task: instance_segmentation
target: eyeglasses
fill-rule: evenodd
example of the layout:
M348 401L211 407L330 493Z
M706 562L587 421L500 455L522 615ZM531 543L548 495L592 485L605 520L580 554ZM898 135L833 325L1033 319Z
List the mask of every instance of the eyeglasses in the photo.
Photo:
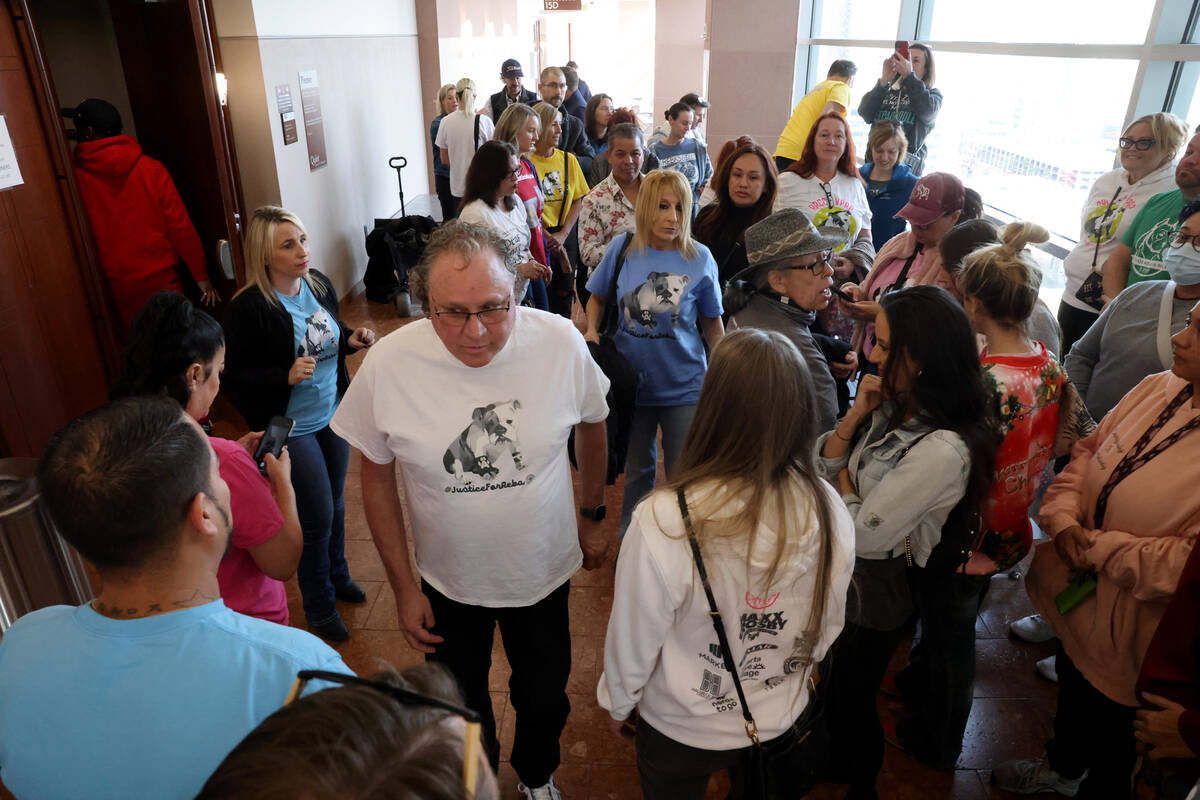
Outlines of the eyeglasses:
M513 169L507 174L513 177L519 177L521 173L521 166L519 165Z
M1156 143L1156 139L1147 137L1143 138L1133 139L1129 137L1121 137L1118 141L1120 149L1125 149L1134 148L1139 151L1147 151Z
M1181 230L1175 234L1170 245L1175 248L1181 248L1190 243L1192 249L1196 252L1200 252L1200 234L1188 234Z
M432 313L441 320L453 325L465 328L472 317L478 318L479 322L486 326L498 324L504 321L512 305L505 305L497 307L486 308L475 312L463 311L433 311Z
M830 261L833 256L832 251L823 251L818 254L820 259L810 264L794 265L785 267L785 269L794 270L809 270L815 275L821 275L827 271L832 272L832 267Z
M421 694L412 690L379 681L370 680L347 674L318 670L304 670L299 672L283 704L285 708L296 700L308 682L315 679L337 684L367 687L385 694L405 706L424 706L438 708L462 717L467 721L464 735L462 779L466 798L474 798L477 789L481 718L477 712L440 699Z
M561 89L566 87L565 83L550 82L550 83L541 84L548 88L557 88Z

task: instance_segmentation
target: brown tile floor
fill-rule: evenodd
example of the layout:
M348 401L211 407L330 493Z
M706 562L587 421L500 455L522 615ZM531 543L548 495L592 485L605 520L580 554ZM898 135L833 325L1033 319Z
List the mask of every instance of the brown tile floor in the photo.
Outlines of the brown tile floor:
M950 773L929 769L889 746L879 784L883 800L977 799L1010 797L990 786L990 766L1005 759L1038 755L1050 731L1056 689L1035 675L1034 661L1052 652L1052 645L1028 645L1008 639L1007 623L1032 611L1022 583L1003 576L995 578L977 625L978 659L974 705L957 771ZM613 737L595 700L595 687L602 668L604 635L612 599L613 563L595 572L581 572L572 580L570 607L572 622L573 670L568 686L572 711L562 738L562 761L555 778L568 800L632 800L640 797L633 749L630 742ZM352 455L346 490L347 555L353 575L367 592L367 602L356 606L338 604L353 634L350 641L338 647L348 665L359 673L370 672L381 659L402 668L423 658L408 647L398 629L395 601L367 528L362 510L357 453ZM508 666L497 636L491 687L502 747L500 778L503 798L518 798L516 775L509 765L515 718L507 703ZM390 306L368 303L360 292L342 302L343 319L350 326L369 325L381 336L408 322L396 318ZM214 414L218 436L237 433L236 415L220 408ZM294 578L287 586L293 624L304 625L298 590ZM841 798L845 789L825 783L808 796L822 800ZM709 798L723 798L728 785L720 776L710 784ZM620 506L620 486L608 488L608 507ZM903 665L908 645L896 655L895 665ZM883 713L898 711L879 696ZM362 355L351 357L352 373Z

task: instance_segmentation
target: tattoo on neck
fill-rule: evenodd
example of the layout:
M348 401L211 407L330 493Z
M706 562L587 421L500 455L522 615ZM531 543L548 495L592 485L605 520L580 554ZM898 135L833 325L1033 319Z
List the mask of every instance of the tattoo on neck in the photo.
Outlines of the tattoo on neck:
M123 607L112 604L108 604L100 600L95 600L92 604L93 609L103 616L116 619L133 618L164 613L164 609L161 603L155 602L150 603L144 609L133 607ZM175 608L184 608L209 602L219 598L210 596L197 588L190 597L172 602L171 605Z
M218 599L218 597L206 595L203 591L197 588L190 597L177 601L173 601L172 605L178 608L183 608L210 602Z

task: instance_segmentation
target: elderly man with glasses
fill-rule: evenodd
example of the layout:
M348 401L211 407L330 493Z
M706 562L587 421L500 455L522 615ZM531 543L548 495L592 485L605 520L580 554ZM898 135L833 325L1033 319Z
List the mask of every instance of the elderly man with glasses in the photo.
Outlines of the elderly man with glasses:
M456 220L435 232L413 276L413 290L431 316L384 337L361 366L331 424L361 454L364 513L395 593L401 630L410 646L448 667L461 684L467 706L480 714L486 751L494 769L500 754L489 689L493 631L497 623L512 671L510 701L517 715L511 762L527 798L553 800L560 798L551 776L560 762L559 739L570 709L566 689L571 660L568 608L569 580L581 565L590 570L602 565L613 538L603 533L608 380L591 358L582 336L568 319L516 305L513 271L505 267L498 238L487 228ZM578 524L566 445L574 428L582 500ZM417 571L412 568L397 480L397 463L410 519Z
M800 209L789 208L780 210L746 229L745 240L749 266L731 279L725 298L726 311L732 314L729 328L751 327L777 331L789 337L807 360L820 413L820 431L832 430L837 422L839 406L836 382L830 368L830 360L857 365L857 357L847 345L838 352L826 352L819 333L810 332L818 312L830 303L833 285L832 250L847 241L846 230L834 226L817 229Z

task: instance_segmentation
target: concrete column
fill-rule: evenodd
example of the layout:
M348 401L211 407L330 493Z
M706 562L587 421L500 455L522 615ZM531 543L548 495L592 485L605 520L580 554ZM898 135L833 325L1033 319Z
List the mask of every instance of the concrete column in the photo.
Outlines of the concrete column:
M442 84L440 72L432 66L439 64L439 45L437 4L436 0L414 0L418 43L418 58L421 65L420 76L420 93L424 101L422 107L424 129L427 133L434 119L442 110L435 107L438 90ZM427 179L429 193L436 193L432 156L428 160ZM431 153L432 145L430 141L429 146Z
M798 36L799 4L794 0L759 0L751 4L741 0L712 0L708 98L711 104L708 125L708 149L714 161L724 141L748 134L772 153L792 110L792 92Z
M655 127L665 122L663 113L684 94L691 92L705 93L706 89L702 84L704 68L706 0L655 0L654 99L652 114Z

